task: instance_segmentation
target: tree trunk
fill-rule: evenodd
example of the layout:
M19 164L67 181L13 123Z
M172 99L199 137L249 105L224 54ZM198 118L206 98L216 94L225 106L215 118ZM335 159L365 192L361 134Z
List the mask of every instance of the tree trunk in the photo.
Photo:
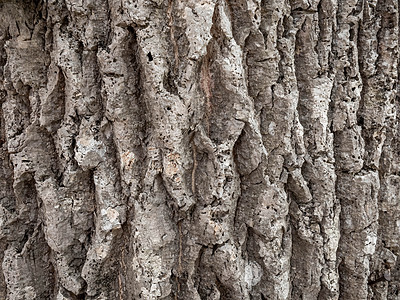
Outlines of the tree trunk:
M400 146L398 82L399 38L398 2L388 0L105 0L2 0L0 4L0 104L0 299L128 299L236 300L289 299L400 299Z

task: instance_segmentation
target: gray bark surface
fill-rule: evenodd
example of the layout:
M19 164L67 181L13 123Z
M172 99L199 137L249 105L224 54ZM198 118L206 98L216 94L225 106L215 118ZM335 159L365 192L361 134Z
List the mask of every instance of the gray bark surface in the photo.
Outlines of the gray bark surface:
M400 148L398 74L399 48L399 1L385 0L184 0L1 0L0 9L0 299L50 299L63 300L94 299L249 300L400 299Z

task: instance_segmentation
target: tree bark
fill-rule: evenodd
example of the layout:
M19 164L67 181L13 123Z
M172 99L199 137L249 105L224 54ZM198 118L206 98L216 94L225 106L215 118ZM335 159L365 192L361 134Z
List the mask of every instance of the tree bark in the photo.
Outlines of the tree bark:
M398 1L384 0L79 0L5 0L0 4L0 299L172 299L248 300L277 299L399 299L400 281L400 146L398 83L399 39Z

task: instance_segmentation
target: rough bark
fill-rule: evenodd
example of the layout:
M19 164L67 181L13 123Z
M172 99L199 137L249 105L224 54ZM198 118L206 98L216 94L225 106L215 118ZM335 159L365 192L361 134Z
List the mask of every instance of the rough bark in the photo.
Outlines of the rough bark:
M398 81L399 41L398 1L389 0L111 0L2 0L0 4L0 293L0 299L208 299L212 300L313 299L400 299L400 146Z

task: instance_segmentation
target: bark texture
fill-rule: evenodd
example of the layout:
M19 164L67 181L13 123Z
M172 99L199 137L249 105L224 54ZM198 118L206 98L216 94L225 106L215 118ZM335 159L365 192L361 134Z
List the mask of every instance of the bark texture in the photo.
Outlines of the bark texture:
M0 299L52 299L61 300L92 299L208 299L212 300L315 299L400 299L400 148L398 75L399 26L398 1L388 0L34 0L1 0L0 8Z

